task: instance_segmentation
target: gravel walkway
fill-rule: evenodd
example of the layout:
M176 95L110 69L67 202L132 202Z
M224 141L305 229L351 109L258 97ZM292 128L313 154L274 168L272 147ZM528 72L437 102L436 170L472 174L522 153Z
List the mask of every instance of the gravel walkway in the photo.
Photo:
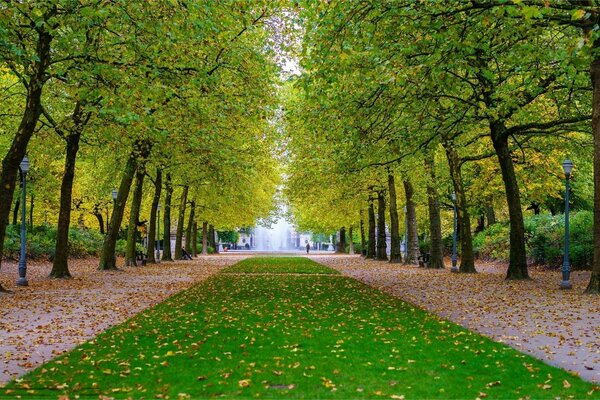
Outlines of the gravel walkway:
M358 256L310 256L313 260L334 268L371 286L375 287L457 323L545 361L550 364L572 371L588 381L600 383L600 296L591 296L582 294L590 277L590 272L575 272L571 274L573 290L559 290L560 272L531 270L532 281L505 281L506 265L477 264L478 274L452 274L448 270L434 270L362 259Z
M195 284L214 274L224 267L236 263L248 255L202 256L194 260L126 268L120 271L108 272L97 271L98 260L75 260L69 263L73 279L63 280L47 278L52 266L48 263L32 263L28 265L27 275L29 282L29 287L18 287L14 285L17 275L17 264L8 262L3 263L0 273L0 283L13 293L0 293L0 385L36 367L61 353L69 350L112 326L119 324L137 313L162 301L168 297Z

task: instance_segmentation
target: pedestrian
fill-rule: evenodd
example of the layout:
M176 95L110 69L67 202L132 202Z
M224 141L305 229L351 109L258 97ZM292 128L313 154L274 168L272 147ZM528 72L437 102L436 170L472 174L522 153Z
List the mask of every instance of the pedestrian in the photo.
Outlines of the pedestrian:
M309 254L310 246L309 242L307 240L306 242L306 253Z

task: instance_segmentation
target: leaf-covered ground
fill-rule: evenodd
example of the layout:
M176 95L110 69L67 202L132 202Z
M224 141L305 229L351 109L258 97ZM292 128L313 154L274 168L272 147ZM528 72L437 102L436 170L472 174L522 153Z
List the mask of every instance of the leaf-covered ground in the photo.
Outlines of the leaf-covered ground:
M71 352L49 363L2 389L5 396L33 396L69 394L96 398L100 395L140 398L193 398L226 395L230 397L385 398L599 398L592 385L563 371L437 317L350 278L323 274L224 274L214 276L117 326ZM284 261L290 267L296 262L300 269L308 265L305 258Z
M560 290L561 272L557 270L545 270L530 268L531 281L505 281L506 265L477 262L478 274L451 274L448 267L444 270L433 270L398 264L363 259L358 256L330 256L310 256L314 260L334 268L367 284L380 289L453 321L562 368L575 372L587 380L600 383L600 297L582 294L590 278L590 271L575 271L571 274L573 290Z
M97 271L98 260L70 260L70 269L74 278L66 280L48 278L52 265L47 262L29 262L27 274L29 282L29 287L16 287L17 263L4 262L0 271L0 279L4 287L10 289L12 293L0 293L0 384L18 376L95 336L109 327L120 323L139 312L200 281L247 256L229 255L227 257L211 256L202 257L195 260L127 268L120 271Z

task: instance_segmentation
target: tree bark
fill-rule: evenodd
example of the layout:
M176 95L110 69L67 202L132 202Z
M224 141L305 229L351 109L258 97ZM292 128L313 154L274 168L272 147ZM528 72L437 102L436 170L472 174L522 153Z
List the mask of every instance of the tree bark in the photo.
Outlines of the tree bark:
M509 213L510 227L510 231L509 235L510 245L509 267L507 272L506 279L529 279L526 253L525 242L525 232L518 184L510 151L508 144L508 139L505 133L506 129L503 123L499 122L490 123L490 129L493 145L501 168Z
M190 207L190 212L189 219L186 231L185 242L185 249L188 254L192 254L192 242L193 244L192 235L195 216L195 202L191 200Z
M496 218L493 206L490 204L486 206L486 213L487 227L488 227L496 223Z
M198 253L197 244L197 234L198 230L197 221L194 221L193 223L192 234L192 255L193 257L197 257Z
M143 185L145 174L145 168L144 163L138 166L135 178L135 187L131 205L128 227L126 254L126 266L137 266L136 257L137 229L138 225L143 191Z
M432 158L426 157L425 162L425 167L429 175L430 179L427 184L428 209L429 213L430 243L429 250L430 254L428 266L429 268L438 269L444 268L443 253L443 247L441 221L439 202L437 188L437 181Z
M368 242L367 253L366 258L375 259L376 257L376 225L374 207L374 200L371 196L369 199L369 205L368 214L369 218L368 237Z
M208 243L208 222L204 221L203 220L202 227L202 255L208 255L208 249L207 251Z
M414 191L412 184L408 181L404 179L403 184L405 192L407 212L406 211L407 225L407 258L405 261L406 264L417 264L420 253L418 236L416 212L416 207L413 199Z
M351 225L349 228L349 253L350 255L354 255L355 254L353 238L353 228Z
M151 148L151 144L141 140L135 143L134 149L130 155L126 164L119 188L118 193L110 223L104 242L99 265L99 270L117 270L115 250L118 232L121 225L127 200L137 167L138 160L144 160L149 156Z
M215 236L215 232L214 225L210 224L209 225L209 246L213 247L215 253L219 253L216 242Z
M363 217L363 211L361 208L360 215L361 215L360 222L360 231L361 255L365 255L366 257L365 238L364 222Z
M175 249L174 256L176 260L181 260L182 256L183 231L185 222L185 216L187 201L187 197L189 188L187 185L183 188L179 210L179 214L176 232Z
M447 141L442 141L444 146L448 162L454 190L456 197L458 220L458 230L460 233L460 244L461 248L459 272L464 273L476 273L474 259L470 221L470 216L468 210L468 206L462 178L461 167L461 161L451 142Z
M28 212L29 210L29 231L32 232L34 223L33 214L34 210L35 202L34 203L35 196L32 192L30 195L30 206Z
M165 202L164 206L163 227L164 230L163 235L163 251L161 261L173 261L171 250L170 232L171 230L171 207L173 190L171 176L169 173L167 173L165 183Z
M65 166L61 186L60 205L57 230L57 236L53 264L50 276L56 278L69 278L71 275L68 266L69 247L68 238L70 224L73 182L75 175L75 171L76 159L79 148L79 144L82 130L79 130L65 137L66 143L66 147Z
M157 235L157 214L158 206L160 199L162 188L162 173L161 169L157 168L156 171L156 178L154 182L154 194L151 207L148 231L148 246L146 255L148 263L156 263L157 261L155 255L157 247L156 245Z
M93 210L93 214L97 219L98 220L100 233L103 235L105 234L104 223L103 215L102 214L99 207L100 207L99 204L95 204Z
M18 128L10 147L2 161L2 168L0 174L0 266L3 256L4 243L10 210L15 189L15 185L19 166L26 153L28 144L34 132L42 110L41 101L42 90L46 79L46 73L50 63L50 46L53 37L46 29L46 24L41 23L35 30L38 34L37 40L36 53L27 86L27 91L24 111Z
M12 219L12 225L17 226L18 224L18 218L20 206L20 196L17 196L19 197L15 200Z
M336 243L336 253L341 254L345 254L346 242L346 238L345 227L341 227L339 231L340 240Z
M377 260L385 261L389 260L386 253L386 249L387 245L386 243L385 220L385 209L386 207L384 194L381 190L378 194L378 208L377 231L377 255L376 253Z
M394 174L390 171L388 174L388 189L390 197L390 232L391 238L390 263L402 263L402 258L400 244L399 220L397 208L397 200Z
M587 287L584 293L593 294L600 294L600 57L598 57L591 63L590 70L593 90L592 111L592 128L594 140L594 157L593 161L594 169L594 216L593 239L593 258L592 273ZM600 43L597 41L593 44L596 51L600 47Z

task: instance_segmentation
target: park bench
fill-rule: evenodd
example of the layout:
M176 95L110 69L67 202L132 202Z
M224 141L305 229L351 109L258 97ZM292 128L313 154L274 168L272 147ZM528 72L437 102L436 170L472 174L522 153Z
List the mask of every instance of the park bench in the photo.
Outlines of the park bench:
M140 262L142 266L145 266L147 261L147 258L143 251L137 251L136 254L136 262Z
M430 253L426 252L427 253L423 253L418 256L418 261L419 267L427 267L429 266L430 258Z

